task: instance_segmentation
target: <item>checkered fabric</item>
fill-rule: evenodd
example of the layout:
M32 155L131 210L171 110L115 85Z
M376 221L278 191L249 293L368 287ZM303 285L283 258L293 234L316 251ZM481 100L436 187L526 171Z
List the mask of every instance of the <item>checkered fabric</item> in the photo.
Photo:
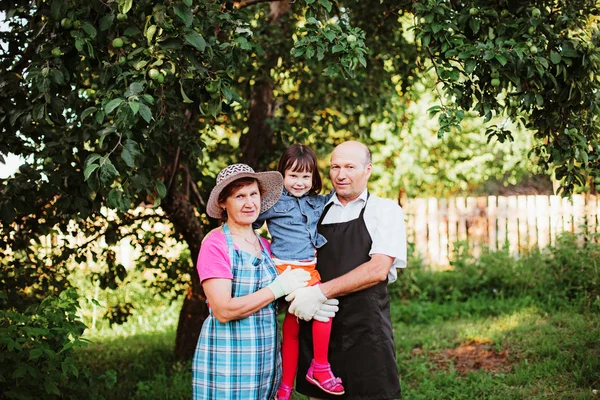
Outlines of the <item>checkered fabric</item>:
M193 360L193 398L197 400L226 400L273 399L281 378L281 360L276 316L277 306L275 301L264 308L244 319L221 323L210 314L203 325ZM232 297L239 297L250 294L266 286L277 277L277 269L263 245L261 260L248 253L235 249L228 226L224 223L223 230L226 237L233 272L232 289Z

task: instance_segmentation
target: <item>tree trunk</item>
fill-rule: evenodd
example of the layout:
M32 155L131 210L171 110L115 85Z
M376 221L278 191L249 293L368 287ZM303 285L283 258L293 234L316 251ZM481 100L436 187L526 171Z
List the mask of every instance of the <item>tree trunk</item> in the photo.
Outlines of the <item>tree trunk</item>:
M208 309L205 303L205 297L195 268L190 272L191 278L191 284L187 291L179 317L176 337L175 350L176 356L182 359L192 359L202 325L208 314ZM194 206L187 195L182 191L180 186L174 186L162 203L162 207L178 233L183 236L189 247L192 261L195 265L203 236L203 230L199 220L196 215Z
M249 131L240 138L240 144L242 155L240 159L241 162L249 165L255 169L259 169L262 164L262 157L272 154L273 148L273 128L267 121L273 117L275 106L273 100L273 88L269 76L255 82L255 84L252 89L252 97L249 115Z

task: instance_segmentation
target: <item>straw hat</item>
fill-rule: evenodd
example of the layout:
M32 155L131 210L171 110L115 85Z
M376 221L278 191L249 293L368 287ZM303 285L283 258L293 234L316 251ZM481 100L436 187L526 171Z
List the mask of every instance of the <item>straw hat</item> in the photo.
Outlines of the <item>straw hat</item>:
M248 177L257 179L262 190L261 197L261 213L272 207L279 199L282 193L283 187L283 177L278 171L260 172L256 172L249 166L245 164L233 164L220 171L216 179L216 185L211 192L207 205L207 213L210 217L223 219L225 214L223 209L219 206L218 201L220 194L225 187L232 182L238 179Z

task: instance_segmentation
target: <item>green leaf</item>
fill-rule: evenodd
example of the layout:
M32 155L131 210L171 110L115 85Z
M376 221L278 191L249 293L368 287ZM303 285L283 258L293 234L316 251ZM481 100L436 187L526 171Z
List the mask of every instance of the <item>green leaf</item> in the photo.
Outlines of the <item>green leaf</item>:
M135 141L131 139L127 139L124 144L124 147L130 152L133 157L137 156L141 154L139 144Z
M174 8L175 14L183 21L186 27L190 27L193 21L193 15L189 7L182 5L178 4L174 6Z
M154 99L152 95L148 94L143 94L142 97L144 100L150 104L154 104Z
M140 102L136 101L133 101L129 102L130 109L132 110L134 115L135 115L138 113L140 106Z
M139 71L140 70L145 67L148 63L148 61L146 60L139 60L134 64L134 68Z
M166 187L162 181L156 181L156 185L157 191L158 194L161 199L165 197L167 193L167 191Z
M113 182L115 177L119 176L119 173L114 166L107 158L100 168L100 178L101 182L107 185L112 183Z
M346 46L342 44L336 44L332 49L332 53L336 53L345 50Z
M122 104L124 100L122 98L118 98L110 101L104 108L105 112L108 114L109 114L116 108Z
M193 1L191 0L183 0L184 4L188 6L189 7L191 7L193 5Z
M562 57L573 58L577 57L578 53L573 44L571 41L564 41L562 45L561 53L560 53Z
M465 64L465 72L468 74L472 74L474 71L476 67L477 63L475 60L471 59L469 60L467 60Z
M108 196L108 201L111 206L115 208L121 208L122 200L122 191L116 188L112 188L109 193Z
M62 15L62 8L67 5L66 4L63 0L53 0L52 4L51 5L51 14L53 19L56 20L60 20Z
M206 43L203 37L197 32L192 30L185 34L184 36L187 42L197 49L201 52L204 52L206 47Z
M92 114L97 111L97 107L90 107L86 109L82 112L80 119L82 120L86 118L88 116Z
M86 167L91 164L92 164L102 158L103 157L99 154L93 153L86 157L84 164Z
M143 103L140 103L139 108L139 112L140 114L146 122L150 123L152 119L152 113L149 107Z
M119 0L119 8L121 12L121 13L125 14L132 8L133 0Z
M123 33L124 36L132 37L137 35L141 32L140 29L135 26L129 26ZM128 58L132 57L132 55L136 54L144 50L145 49L141 47L131 52L128 56Z
M209 114L216 118L221 112L222 110L222 102L220 98L216 98L211 100L208 105L208 110Z
M330 30L325 30L327 31L323 31L324 36L326 37L329 42L331 42L335 39L336 35L335 32L334 32Z
M43 351L42 349L38 348L33 348L29 353L29 360L33 360L38 358L42 355Z
M535 96L537 105L540 106L542 106L544 102L544 101L543 97L539 94L536 94Z
M101 110L97 112L95 118L97 123L100 124L104 121L105 113L103 110Z
M129 85L128 91L125 94L127 97L137 95L143 91L144 89L144 82L134 82Z
M184 85L180 84L180 89L181 93L184 103L193 103L193 101L188 97L183 88L183 86Z
M500 54L496 54L495 57L496 60L503 66L505 66L507 62L507 58L505 56Z
M99 27L101 31L105 31L109 29L112 25L114 20L114 14L108 14L106 15L100 19L99 23Z
M243 50L250 50L252 49L252 45L245 37L241 36L236 39L236 41L240 46Z
M475 34L479 32L480 26L480 22L479 20L474 18L470 18L469 21L469 25L472 30Z
M134 158L127 148L123 148L121 155L122 160L131 168L133 168L135 167L135 163Z
M558 64L560 63L562 59L561 55L556 52L553 49L550 53L550 58L553 64Z
M55 394L56 395L60 396L61 393L56 385L50 378L51 377L46 377L44 384L45 389L47 393Z
M88 22L84 22L81 26L82 30L84 30L92 39L96 37L97 33L96 29Z
M92 173L98 168L99 168L99 165L97 164L89 164L84 171L84 181L87 181Z
M331 13L332 5L329 0L319 0L319 4L325 8L329 13L330 11Z
M44 119L45 115L45 104L41 103L34 105L34 107L32 113L32 117L34 121L40 121Z

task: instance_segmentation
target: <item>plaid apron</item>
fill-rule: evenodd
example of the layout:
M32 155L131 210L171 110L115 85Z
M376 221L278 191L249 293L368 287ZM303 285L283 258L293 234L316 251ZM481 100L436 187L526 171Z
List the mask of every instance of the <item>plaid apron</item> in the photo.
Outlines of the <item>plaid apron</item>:
M273 302L246 318L223 323L214 318L211 311L203 324L193 362L193 398L199 400L244 400L255 399L260 400L273 399L281 378L281 362L276 314L277 310L277 301ZM277 271L271 258L261 241L262 253L259 259L244 251L236 250L227 223L222 226L226 238L233 276L232 283L232 297L239 297L253 293L271 283L277 276Z

